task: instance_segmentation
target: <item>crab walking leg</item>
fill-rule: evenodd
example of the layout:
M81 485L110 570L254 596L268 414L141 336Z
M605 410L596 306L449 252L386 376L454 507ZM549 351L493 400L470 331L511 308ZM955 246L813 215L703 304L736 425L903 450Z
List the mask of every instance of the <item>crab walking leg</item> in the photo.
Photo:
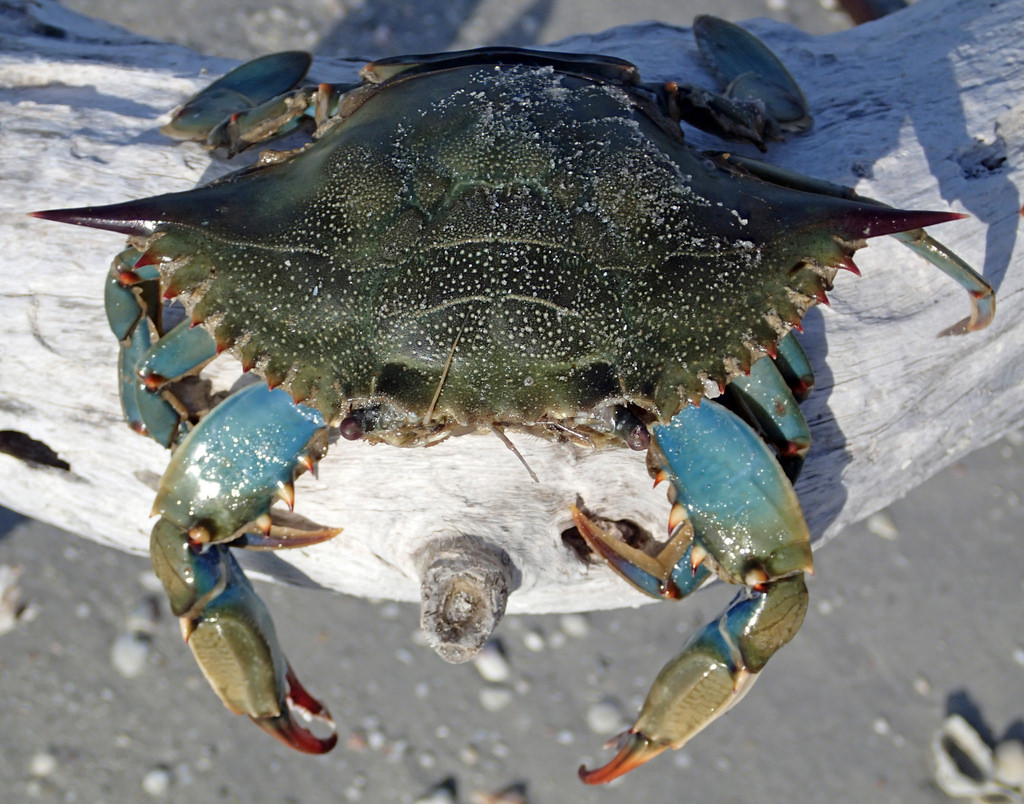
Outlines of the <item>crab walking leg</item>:
M808 357L794 334L791 332L779 342L772 360L797 402L803 402L808 398L814 386L815 378Z
M671 572L676 578L712 570L725 580L748 587L723 614L687 642L682 651L660 672L636 721L615 758L604 767L591 771L580 768L581 779L588 784L605 783L635 768L669 747L678 748L739 700L773 653L792 638L802 623L808 601L802 573L813 571L809 533L791 483L765 443L740 418L715 402L705 401L700 407L686 407L667 425L654 427L653 462L660 465L658 476L671 481L670 497L676 500L669 523L678 522L671 547L681 557ZM609 535L596 531L596 541L608 552L628 558Z
M745 101L761 105L773 128L770 134L777 138L779 131L799 131L810 127L813 123L805 96L798 84L777 56L759 39L734 23L708 15L701 15L694 19L693 33L702 56L724 86L727 98L737 101Z
M216 342L207 332L184 321L168 333L163 332L158 269L135 248L127 248L115 257L108 275L105 291L105 305L109 326L121 344L119 360L120 395L125 418L133 429L169 448L184 433L183 420L186 414L183 408L165 388L167 383L199 370L217 355Z
M693 32L702 55L725 89L722 96L697 87L669 82L660 89L671 117L728 139L746 140L765 150L765 139L780 140L784 131L800 131L810 127L813 122L802 90L775 54L749 32L732 23L709 16L699 16L694 23Z
M311 466L323 454L325 427L318 412L294 404L287 393L259 384L228 397L193 429L175 452L161 482L153 512L162 515L151 533L151 562L181 620L183 634L211 686L231 712L248 714L259 726L298 750L314 753L328 752L337 740L330 714L300 684L279 647L269 615L231 554L228 545L303 545L328 539L339 533L335 528L303 532L288 543L295 531L277 528L270 520L270 506L278 497L290 503L294 495L292 484L296 474ZM297 715L316 718L331 729L328 737L318 737L295 720Z
M762 438L776 450L778 460L790 481L795 482L799 475L811 444L809 427L785 378L772 360L762 359L753 364L749 374L736 377L725 389L725 399L733 410L758 430Z
M199 141L210 149L225 148L228 156L232 157L255 144L287 134L299 127L307 118L319 125L336 113L340 98L359 84L334 86L327 84L295 88L308 71L312 58L307 52L287 51L261 57L241 65L185 102L161 132L176 139Z
M336 87L329 84L299 88L252 108L234 112L209 132L203 143L210 149L224 147L229 158L258 143L287 134L299 127L306 120L314 120L318 126L336 112L340 98L354 86L349 84Z
M131 428L141 434L150 436L163 445L168 446L177 438L181 417L175 407L162 396L147 392L134 368L151 347L154 336L160 332L162 311L159 287L159 275L155 266L149 265L135 268L143 253L133 248L127 248L115 257L109 270L104 292L105 309L109 326L120 344L118 367L119 379L119 394L125 419Z
M293 89L306 74L312 61L310 54L300 51L287 51L263 56L245 63L232 70L185 102L174 114L171 121L161 129L161 133L174 139L202 141L230 115L262 105Z
M898 233L892 235L918 254L963 286L967 291L972 302L971 315L944 330L941 335L963 334L984 329L993 319L995 312L995 297L993 288L958 255L947 247L927 234L923 228L910 231Z

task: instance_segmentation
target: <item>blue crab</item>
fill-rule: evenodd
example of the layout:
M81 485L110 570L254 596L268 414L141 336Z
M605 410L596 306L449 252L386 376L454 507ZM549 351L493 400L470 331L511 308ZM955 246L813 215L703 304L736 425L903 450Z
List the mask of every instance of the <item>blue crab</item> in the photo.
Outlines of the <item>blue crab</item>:
M120 348L121 400L130 426L174 450L155 499L151 557L199 666L225 704L297 749L319 753L337 740L330 714L298 681L278 645L270 617L232 556L231 548L283 548L330 539L336 529L288 527L270 509L277 500L294 505L294 479L323 456L330 427L343 437L412 448L466 433L512 428L549 438L646 451L650 473L669 490L668 541L638 548L621 539L596 513L573 507L575 525L590 548L635 587L654 597L681 599L715 575L742 588L725 612L693 636L660 674L617 755L600 770L579 769L585 783L604 783L688 739L736 703L771 657L800 628L808 602L804 574L812 571L810 537L793 487L811 443L798 403L814 384L810 368L791 332L826 291L867 237L896 234L962 285L972 299L972 315L953 330L980 329L994 316L994 295L982 278L920 228L963 217L952 213L896 210L843 188L729 153L695 151L684 139L680 122L758 145L811 124L803 94L775 56L742 28L700 17L694 29L705 56L729 86L723 95L672 82L645 84L634 65L612 57L498 48L386 59L366 65L358 85L298 87L311 62L302 52L271 55L238 67L186 103L164 132L233 153L312 124L313 140L291 150L263 153L256 164L195 190L108 206L35 213L42 218L127 233L130 245L115 258L106 283L106 309ZM177 391L178 383L226 349L267 382L236 392L198 420ZM163 298L182 300L187 320L165 327Z

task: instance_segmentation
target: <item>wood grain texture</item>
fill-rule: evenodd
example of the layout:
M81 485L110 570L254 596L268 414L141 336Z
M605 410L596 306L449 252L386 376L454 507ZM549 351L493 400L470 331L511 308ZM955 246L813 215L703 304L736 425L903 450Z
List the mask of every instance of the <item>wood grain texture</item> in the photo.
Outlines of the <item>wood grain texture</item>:
M774 147L769 158L784 167L845 184L899 207L964 211L972 218L938 228L932 233L976 266L997 289L1000 309L990 329L964 337L935 337L968 312L961 288L891 239L877 240L857 257L864 278L841 275L829 309L811 311L803 339L818 375L818 388L804 407L815 442L798 490L814 536L822 541L910 490L946 465L1019 425L1024 407L1024 332L1020 194L1024 140L1024 45L1018 33L1024 0L980 4L972 0L923 0L909 10L841 34L818 38L763 20L749 26L778 52L804 88L816 119L814 130ZM0 27L0 428L22 432L54 449L71 470L37 466L0 453L0 503L107 545L142 554L147 549L153 488L168 458L164 450L127 430L121 421L115 378L116 348L102 312L102 280L120 237L28 218L29 210L110 202L192 187L227 170L196 146L175 144L158 134L161 116L232 63L138 37L43 2L7 3ZM643 602L603 567L586 568L563 547L559 533L570 525L569 504L581 498L590 510L614 518L632 518L660 534L668 511L662 490L651 491L642 456L624 451L589 454L515 434L515 443L541 481L536 484L497 437L463 437L424 451L338 443L323 463L318 481L304 475L297 485L297 512L345 531L328 545L248 559L247 565L270 577L373 597L415 600L420 595L414 557L425 541L456 532L476 534L500 545L514 562L519 588L510 596L509 611L584 610ZM558 47L620 56L636 62L647 80L675 78L711 85L688 31L651 23L568 40ZM313 76L320 80L352 80L358 64L318 61ZM237 370L226 357L216 371L228 383Z

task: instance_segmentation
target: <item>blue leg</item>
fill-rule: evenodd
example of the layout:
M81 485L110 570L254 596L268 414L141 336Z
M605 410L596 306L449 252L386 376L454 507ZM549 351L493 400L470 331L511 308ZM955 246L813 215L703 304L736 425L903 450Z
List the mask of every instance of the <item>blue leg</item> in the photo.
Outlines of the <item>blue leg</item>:
M206 331L183 322L168 333L163 332L159 273L143 254L130 247L114 258L105 287L105 304L109 325L121 344L119 363L121 401L126 420L133 429L168 447L184 435L183 421L188 413L166 387L168 383L200 369L217 355L216 343Z
M699 407L686 407L667 425L654 427L651 448L659 479L669 480L673 537L658 557L638 558L633 551L580 515L600 553L614 555L611 566L644 591L660 590L663 578L697 578L700 572L716 574L724 580L746 587L721 616L692 637L657 677L634 727L627 733L620 751L607 765L592 771L580 768L581 779L590 784L605 783L651 759L669 747L677 748L740 700L772 654L793 637L803 621L808 599L802 574L812 571L810 536L796 495L780 464L759 436L735 414L713 401L704 401Z
M762 358L753 364L749 375L736 377L725 389L725 398L730 408L750 424L775 451L778 460L790 481L795 482L799 475L811 444L810 430L788 383L774 361ZM791 335L785 340L793 340Z
M247 388L222 402L191 431L175 452L161 482L153 512L161 515L151 535L151 557L155 573L162 581L185 638L210 685L230 711L248 715L258 726L300 751L320 754L333 748L337 738L329 712L302 687L279 646L271 618L231 554L229 546L302 546L331 538L339 532L335 528L303 532L300 538L292 539L290 530L278 530L269 513L276 498L291 503L295 475L313 465L326 446L324 422L317 411L294 404L284 391L272 391L262 384ZM318 737L295 717L315 718L330 733Z
M806 400L813 389L815 380L812 368L806 354L792 331L779 342L773 361L797 402L802 402Z
M224 148L229 158L256 144L288 134L307 121L313 121L318 126L336 113L340 98L359 84L334 87L326 84L295 88L309 70L311 55L298 51L289 51L261 57L241 65L195 95L180 108L170 123L160 130L172 138L203 142L209 149Z

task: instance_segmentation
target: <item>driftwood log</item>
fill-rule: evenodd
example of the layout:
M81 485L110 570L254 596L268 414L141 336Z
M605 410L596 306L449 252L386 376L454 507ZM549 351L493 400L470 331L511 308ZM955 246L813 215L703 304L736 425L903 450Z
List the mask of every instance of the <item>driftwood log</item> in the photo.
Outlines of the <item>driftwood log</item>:
M1020 241L1024 134L1024 44L1018 32L1024 1L924 0L906 11L841 34L817 37L761 20L748 26L778 52L806 91L816 121L813 129L773 148L768 158L787 168L843 184L902 208L962 210L972 216L932 232L981 271L999 294L999 310L991 327L971 335L939 338L938 333L968 313L964 290L889 237L857 254L864 278L841 275L828 309L815 308L805 321L804 342L817 372L818 388L804 407L815 440L798 489L814 537L819 543L910 490L945 466L1019 425L1024 403L1024 249ZM172 143L157 132L165 112L233 64L79 17L46 0L0 4L0 367L0 504L102 543L139 554L147 551L152 491L168 459L165 450L129 431L121 421L115 374L117 348L104 319L102 292L106 266L122 245L119 236L31 219L30 210L111 202L189 188L228 169L197 146ZM510 433L539 483L497 437L468 436L416 451L338 442L320 467L319 480L306 475L297 484L297 513L344 530L335 540L314 548L259 555L248 565L262 575L378 598L419 599L421 575L451 537L467 536L506 553L510 611L535 612L609 608L643 601L601 565L585 566L563 543L571 503L581 499L596 514L635 521L660 536L669 510L662 489L652 490L641 455L626 450L591 453ZM557 48L610 54L633 60L647 80L677 78L713 86L687 30L652 23L564 41ZM314 65L317 80L353 80L358 64L332 60ZM228 384L239 368L226 356L214 372Z

